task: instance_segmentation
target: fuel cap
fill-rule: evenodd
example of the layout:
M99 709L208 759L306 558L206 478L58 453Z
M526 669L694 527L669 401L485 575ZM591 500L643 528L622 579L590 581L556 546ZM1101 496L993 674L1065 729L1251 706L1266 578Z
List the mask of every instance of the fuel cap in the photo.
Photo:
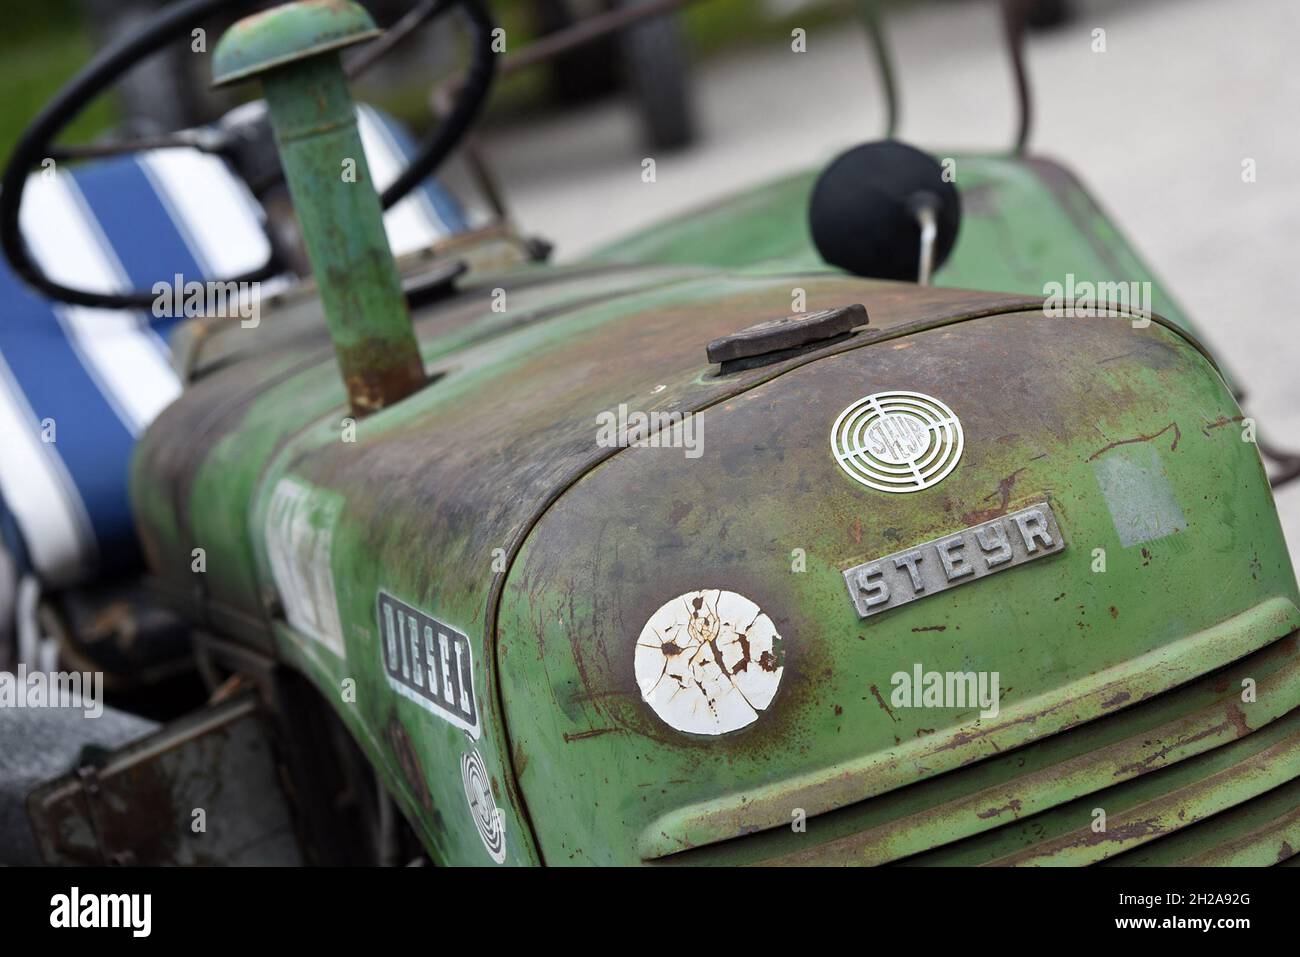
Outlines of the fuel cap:
M796 314L759 323L710 342L706 351L709 362L726 364L770 356L839 337L868 322L868 314L862 303L804 314Z

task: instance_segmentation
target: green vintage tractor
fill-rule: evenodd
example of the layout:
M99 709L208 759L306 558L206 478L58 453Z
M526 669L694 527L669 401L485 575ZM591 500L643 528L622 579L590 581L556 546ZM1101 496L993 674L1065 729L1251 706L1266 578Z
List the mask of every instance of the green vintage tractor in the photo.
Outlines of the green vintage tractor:
M444 122L381 196L360 145L344 68L376 31L355 3L287 3L241 21L216 45L211 66L219 83L260 82L312 275L262 295L257 322L208 314L188 321L171 340L185 387L140 438L131 469L131 500L147 566L145 599L176 614L209 703L117 749L82 753L77 773L54 776L25 797L44 861L430 861L437 864L1291 864L1300 841L1300 601L1254 424L1183 313L1069 171L1018 150L1008 155L927 154L892 140L856 147L823 168L770 183L558 267L500 216L406 256L391 255L380 218L463 142L494 71L493 26L477 0L446 4L469 14L474 55ZM145 52L188 32L213 3L187 2L171 11L40 119L12 162L0 218L14 270L47 294L94 307L148 301L81 294L41 273L15 237L21 181L86 93ZM1264 447L1279 482L1296 474L1296 459Z

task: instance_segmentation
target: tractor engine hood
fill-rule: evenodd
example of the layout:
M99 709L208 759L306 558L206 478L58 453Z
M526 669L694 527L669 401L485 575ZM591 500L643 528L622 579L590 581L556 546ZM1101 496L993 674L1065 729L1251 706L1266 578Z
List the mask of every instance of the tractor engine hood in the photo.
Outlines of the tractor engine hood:
M350 678L356 698L339 710L433 850L453 857L488 834L446 825L447 808L465 804L460 762L471 746L503 814L499 859L574 862L790 857L833 846L842 860L864 856L851 837L917 809L879 803L1017 747L1076 736L1041 764L1043 782L1013 800L1061 803L1055 765L1219 706L1211 687L1135 726L1084 739L1077 734L1240 659L1260 654L1251 676L1297 704L1290 662L1273 644L1300 625L1295 584L1256 447L1241 440L1241 413L1214 366L1186 335L1156 320L1048 318L1039 300L842 278L703 275L689 270L620 268L495 283L415 315L429 386L393 407L353 422L324 340L305 333L200 379L148 432L134 463L134 498L151 567L165 590L224 636L257 643L308 674L331 701ZM706 360L708 342L788 312L795 296L811 311L863 303L871 322L825 343L730 368ZM981 803L1001 779L993 771L933 800L975 802L897 844L873 839L866 857L896 858L1003 823L1020 810ZM402 619L453 637L440 665L460 695L401 657ZM1274 720L1280 697L1267 710L1237 711L1186 731L1208 749ZM945 445L917 433L916 414L869 416L890 395L927 404ZM885 442L874 466L904 477L888 492L853 469L866 442ZM927 698L931 674L972 674L972 699ZM867 409L858 431L836 429L844 412ZM1149 769L1178 758L1123 753ZM1091 769L1081 794L1114 771Z
M679 448L632 447L591 470L541 517L513 566L498 618L503 703L533 816L570 822L565 846L596 855L596 835L628 832L644 860L881 862L988 829L1062 800L1044 793L1074 773L1079 794L1159 767L1178 748L1268 719L1233 711L1234 679L1226 704L1162 738L1150 717L1120 727L1112 716L1268 645L1297 627L1293 576L1277 528L1258 453L1242 436L1240 411L1214 368L1186 339L1155 322L1138 329L1125 318L1051 319L1038 307L1003 310L957 323L890 325L870 347L849 343L780 370L697 413L698 459ZM868 485L832 453L843 413L875 395L887 412L894 394L908 411L937 406L961 424L957 461L913 449L933 483L908 474ZM1012 768L957 771L974 762L1054 737L1036 780L1018 785ZM1064 764L1128 734L1131 750L1085 770ZM1270 705L1280 715L1300 702L1291 646L1286 690ZM907 453L907 421L883 417L883 436ZM1196 710L1190 700L1162 705L1166 719ZM908 802L908 785L931 779L936 790ZM918 810L931 803L951 810L927 820ZM542 839L548 860L567 853ZM904 808L921 819L898 827ZM1103 733L1066 734L1091 723ZM927 293L889 289L901 298Z

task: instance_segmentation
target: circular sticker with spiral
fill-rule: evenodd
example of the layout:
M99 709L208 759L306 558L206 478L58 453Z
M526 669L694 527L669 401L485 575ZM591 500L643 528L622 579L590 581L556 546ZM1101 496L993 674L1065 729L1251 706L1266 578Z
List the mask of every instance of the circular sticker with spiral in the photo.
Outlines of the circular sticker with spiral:
M473 820L484 845L492 859L497 863L503 863L506 854L503 815L497 807L491 791L490 782L480 754L476 748L462 755L461 766L464 788Z

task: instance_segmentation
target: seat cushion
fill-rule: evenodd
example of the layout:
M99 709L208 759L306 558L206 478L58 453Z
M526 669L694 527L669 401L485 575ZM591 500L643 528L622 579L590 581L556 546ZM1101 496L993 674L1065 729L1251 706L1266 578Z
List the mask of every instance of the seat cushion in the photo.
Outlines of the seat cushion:
M0 258L0 434L7 438L0 454L0 529L12 553L49 588L64 587L108 574L134 572L141 563L127 492L129 459L135 440L182 388L170 362L168 339L180 319L141 311L103 310L52 302L29 290ZM33 174L23 201L21 224L33 256L48 275L66 285L106 292L153 288L156 282L223 280L264 267L271 253L261 208L238 177L218 158L187 149L171 149L79 165L70 171ZM455 199L431 180L385 214L385 224L395 255L413 251L468 228ZM402 127L372 108L360 107L359 127L375 181L381 188L397 176L413 146Z

